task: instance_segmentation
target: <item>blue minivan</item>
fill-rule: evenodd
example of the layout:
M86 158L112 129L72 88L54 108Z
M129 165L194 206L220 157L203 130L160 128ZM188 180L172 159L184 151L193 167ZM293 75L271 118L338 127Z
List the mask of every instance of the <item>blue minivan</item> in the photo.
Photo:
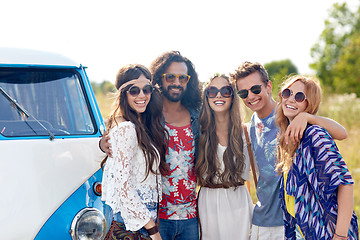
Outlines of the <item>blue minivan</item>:
M85 67L67 58L57 54L21 49L0 48L0 177L1 183L0 212L0 238L8 240L45 239L77 240L88 239L103 239L107 230L106 208L101 199L101 189L102 171L99 167L104 155L99 149L98 141L104 130L104 123L88 78L85 71Z

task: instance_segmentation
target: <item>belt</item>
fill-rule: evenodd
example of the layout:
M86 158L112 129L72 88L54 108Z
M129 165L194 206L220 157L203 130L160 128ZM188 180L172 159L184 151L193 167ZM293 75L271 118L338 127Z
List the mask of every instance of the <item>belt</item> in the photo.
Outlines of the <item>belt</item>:
M214 188L225 188L236 187L244 185L244 183L238 182L240 183L231 184L227 185L227 184L220 183L222 184L207 184L201 187Z

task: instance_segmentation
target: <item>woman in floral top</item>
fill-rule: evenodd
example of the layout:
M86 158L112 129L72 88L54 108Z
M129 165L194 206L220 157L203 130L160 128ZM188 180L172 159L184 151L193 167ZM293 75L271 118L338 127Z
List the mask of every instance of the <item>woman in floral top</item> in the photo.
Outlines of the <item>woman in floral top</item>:
M289 123L300 114L316 114L319 108L321 97L321 89L319 83L311 78L300 76L292 76L285 81L279 96L279 102L276 114L276 122L280 128L279 135L278 162L277 169L283 176L280 192L280 196L282 200L282 207L284 211L285 239L296 239L295 231L297 227L302 236L307 239L359 239L357 218L353 210L353 181L346 165L333 139L326 130L316 125L308 125L299 144L285 143L284 134Z

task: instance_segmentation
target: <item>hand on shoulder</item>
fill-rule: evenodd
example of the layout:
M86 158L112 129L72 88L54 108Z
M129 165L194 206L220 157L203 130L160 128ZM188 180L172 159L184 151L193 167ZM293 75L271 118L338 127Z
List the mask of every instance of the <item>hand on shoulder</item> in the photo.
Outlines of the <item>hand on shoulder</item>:
M102 152L107 153L105 154L109 157L112 157L112 152L111 147L112 147L109 141L110 139L109 133L109 129L107 129L104 133L102 137L99 142L99 147ZM114 127L118 124L127 121L121 116L117 116L116 118L116 122L114 121L111 126L110 129Z
M295 144L300 141L306 128L309 121L309 117L310 119L312 115L308 113L304 112L301 112L292 120L286 130L285 135L285 141L287 145L290 142L288 141L292 141L293 144Z

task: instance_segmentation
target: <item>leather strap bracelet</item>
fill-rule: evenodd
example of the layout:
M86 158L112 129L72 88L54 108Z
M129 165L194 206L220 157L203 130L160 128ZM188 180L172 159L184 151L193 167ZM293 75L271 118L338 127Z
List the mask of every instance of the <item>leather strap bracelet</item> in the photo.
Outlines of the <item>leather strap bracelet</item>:
M342 240L346 240L349 238L347 236L337 235L339 234L334 233L334 236Z
M159 232L159 228L158 225L155 225L155 226L149 229L146 229L149 235L153 235Z

